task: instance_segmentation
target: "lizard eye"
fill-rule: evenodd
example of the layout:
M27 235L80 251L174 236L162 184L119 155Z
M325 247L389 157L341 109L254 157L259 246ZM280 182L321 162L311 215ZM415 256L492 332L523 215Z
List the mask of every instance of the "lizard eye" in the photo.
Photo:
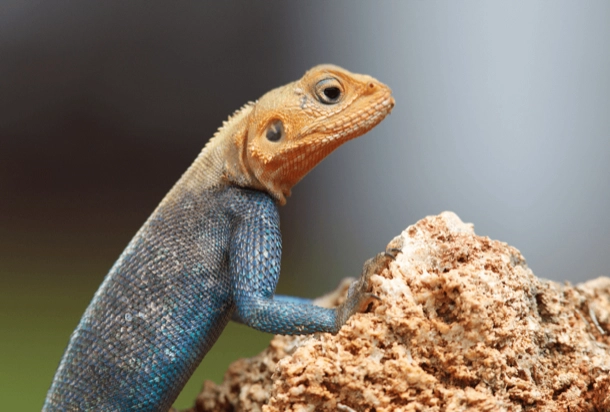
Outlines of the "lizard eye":
M326 104L334 104L340 101L342 96L342 90L341 85L337 79L332 78L328 78L321 81L316 84L315 88L315 92L318 99L321 103Z
M281 120L275 120L268 126L266 132L266 139L272 142L276 142L282 139L285 134L283 124Z

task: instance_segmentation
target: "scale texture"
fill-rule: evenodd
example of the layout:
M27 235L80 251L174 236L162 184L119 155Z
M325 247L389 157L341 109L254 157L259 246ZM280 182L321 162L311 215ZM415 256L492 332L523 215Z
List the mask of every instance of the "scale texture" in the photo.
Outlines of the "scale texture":
M335 66L314 67L300 80L269 92L258 101L245 106L230 118L213 138L135 236L105 278L71 337L44 404L44 411L161 411L169 409L191 375L231 319L266 332L291 335L318 332L336 333L349 317L370 302L368 274L352 285L345 303L334 310L315 306L309 300L273 295L280 274L281 238L277 206L284 204L293 186L335 148L371 129L389 113L394 104L389 88L368 76L353 74Z

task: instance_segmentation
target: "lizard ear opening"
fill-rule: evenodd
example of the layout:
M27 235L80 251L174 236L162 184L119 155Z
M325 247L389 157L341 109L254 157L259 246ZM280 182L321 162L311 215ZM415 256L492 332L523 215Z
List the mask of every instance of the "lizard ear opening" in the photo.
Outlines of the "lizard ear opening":
M272 121L267 128L266 133L266 139L272 142L277 142L284 138L285 133L283 124L281 120L277 119Z

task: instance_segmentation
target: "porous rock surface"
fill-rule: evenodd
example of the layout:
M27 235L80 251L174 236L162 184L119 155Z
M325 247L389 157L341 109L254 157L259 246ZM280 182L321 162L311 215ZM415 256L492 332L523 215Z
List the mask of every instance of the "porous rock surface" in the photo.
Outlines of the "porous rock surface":
M472 224L464 224L454 213L446 212L423 219L402 233L402 251L388 268L373 277L374 293L381 298L365 313L354 315L337 335L325 334L297 337L275 337L268 348L256 357L237 361L230 366L221 385L206 382L193 411L292 411L296 412L337 411L610 411L610 278L599 278L574 287L536 278L517 249L504 243L475 235Z

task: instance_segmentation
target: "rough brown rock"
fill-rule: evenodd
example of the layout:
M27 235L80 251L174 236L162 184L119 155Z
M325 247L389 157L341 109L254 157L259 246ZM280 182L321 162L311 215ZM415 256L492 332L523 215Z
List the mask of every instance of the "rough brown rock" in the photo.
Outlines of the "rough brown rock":
M577 286L564 285L535 278L518 250L504 243L475 235L472 225L462 223L456 215L446 212L438 216L427 217L404 231L402 252L388 269L373 277L374 292L382 299L367 312L353 316L337 335L323 334L300 337L274 337L269 348L256 357L240 360L231 365L221 386L207 381L196 402L195 411L376 411L610 411L610 278L599 278Z

